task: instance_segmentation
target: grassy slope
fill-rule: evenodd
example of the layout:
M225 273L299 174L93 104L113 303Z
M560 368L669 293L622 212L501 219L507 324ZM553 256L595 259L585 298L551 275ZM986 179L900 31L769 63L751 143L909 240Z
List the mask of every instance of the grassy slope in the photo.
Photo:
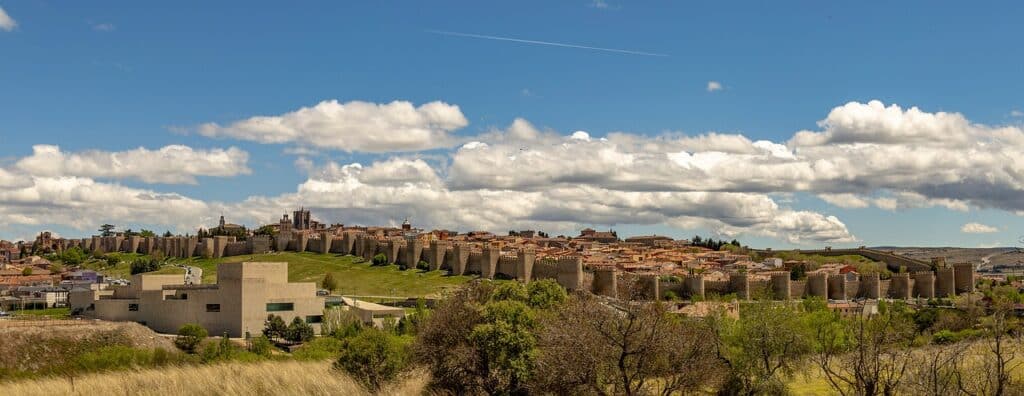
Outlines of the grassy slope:
M366 395L370 394L345 374L331 369L331 362L286 362L230 363L205 366L174 366L128 372L114 372L83 375L70 381L66 378L52 378L11 382L2 384L3 394L20 395L91 395L96 394L169 395L223 394L228 395ZM399 380L379 392L380 395L403 395L422 394L429 376L419 373Z
M204 284L216 282L216 268L218 264L250 261L285 262L289 264L289 282L319 282L327 272L332 273L340 286L336 293L348 295L369 295L415 297L436 296L445 290L462 284L473 278L468 276L446 276L442 271L400 270L395 265L378 267L372 266L367 263L354 263L352 256L327 255L309 252L298 253L287 252L253 255L247 255L213 259L194 258L186 259L173 259L170 263L187 265L202 268ZM106 262L101 260L92 260L82 266L100 271L108 275L129 278L129 261L141 255L134 254L117 254L123 261L113 267L107 267ZM184 272L183 268L167 265L153 273L168 274L179 274Z

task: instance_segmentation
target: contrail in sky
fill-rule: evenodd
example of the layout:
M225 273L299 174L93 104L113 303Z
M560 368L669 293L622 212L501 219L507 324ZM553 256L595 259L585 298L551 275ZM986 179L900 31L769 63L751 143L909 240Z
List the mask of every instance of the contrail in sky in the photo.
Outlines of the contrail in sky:
M625 54L662 57L668 57L668 54L619 49L597 47L563 43L551 42L513 38L465 33L427 29L426 32L435 34L464 37L515 42L529 44L544 45L571 48L584 49L609 52Z

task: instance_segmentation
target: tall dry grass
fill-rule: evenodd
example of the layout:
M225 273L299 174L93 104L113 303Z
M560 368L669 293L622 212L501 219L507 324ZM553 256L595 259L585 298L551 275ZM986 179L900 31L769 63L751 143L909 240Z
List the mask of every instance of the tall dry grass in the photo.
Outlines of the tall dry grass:
M220 365L171 367L138 371L101 373L85 375L72 378L51 378L0 383L0 395L158 395L162 396L189 395L370 395L367 391L343 373L332 369L331 362L274 361L258 363L229 363ZM423 393L429 379L425 373L414 373L384 389L380 395L417 395Z

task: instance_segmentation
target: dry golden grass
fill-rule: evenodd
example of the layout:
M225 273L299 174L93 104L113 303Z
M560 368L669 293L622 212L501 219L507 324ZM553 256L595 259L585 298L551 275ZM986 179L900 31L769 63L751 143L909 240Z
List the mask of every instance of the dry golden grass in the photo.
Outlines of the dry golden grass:
M370 395L367 391L346 375L331 369L331 362L312 362L279 361L258 363L233 363L205 366L170 367L138 371L91 374L73 378L53 378L0 383L0 394L9 395L158 395L163 396L190 395ZM382 391L380 395L422 395L429 377L423 373L415 373L404 378Z

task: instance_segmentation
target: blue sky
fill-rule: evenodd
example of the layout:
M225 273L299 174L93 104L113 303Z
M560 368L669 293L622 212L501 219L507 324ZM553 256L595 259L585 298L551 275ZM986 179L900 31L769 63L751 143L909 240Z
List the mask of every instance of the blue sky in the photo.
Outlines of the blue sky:
M142 4L135 2L56 2L4 0L0 7L17 25L0 33L0 164L25 177L39 177L16 165L40 144L57 145L63 153L116 152L181 144L197 151L236 148L247 153L246 171L226 177L196 173L197 184L148 182L135 177L82 175L96 182L117 185L132 195L142 191L177 194L245 221L263 221L305 198L287 196L328 166L414 158L427 162L444 182L419 187L445 189L455 182L448 169L459 146L488 132L504 130L521 117L540 130L566 137L579 129L598 139L616 131L639 137L696 136L713 132L784 144L799 130L824 131L818 123L848 101L865 104L872 100L931 113L958 113L972 125L1021 128L1024 105L1024 53L1015 49L1024 33L1019 18L1024 8L1019 2L960 3L956 2L846 3L798 2L523 2L484 4L478 2L306 3L294 8L271 2ZM571 216L557 224L543 222L548 217L515 214L508 223L525 227L613 226L625 234L656 232L680 237L718 232L764 246L866 245L1014 245L1022 230L1021 176L999 185L1012 203L1001 206L972 201L969 193L939 194L965 204L903 206L893 209L829 204L817 196L842 189L788 188L765 192L762 188L730 187L730 191L764 195L784 209L837 217L853 238L788 238L783 234L813 231L753 226L746 220L716 226L689 212L684 220L604 223L609 217ZM320 147L314 143L268 143L233 135L203 136L196 128L205 123L227 125L256 116L279 116L327 100L384 104L399 100L418 105L438 101L458 107L467 125L446 130L457 144L395 153ZM68 235L87 235L95 229L39 209L39 215L25 214L40 206L73 211L74 205L41 198L39 204L11 198L0 238L21 238L47 228ZM388 223L407 215L428 221L427 227L451 227L437 211L376 208L375 216L351 216L357 210L340 194L334 198L309 199L327 221ZM81 215L85 219L184 231L205 221L185 212L194 219L172 221L140 213L136 219L110 218L102 213ZM435 30L665 54L650 56L437 34ZM452 215L457 228L498 228L502 220ZM861 197L893 193L891 185L858 190ZM966 233L961 230L968 222L990 226L995 232ZM266 198L259 210L241 209L250 197ZM709 93L709 81L719 82L723 88ZM935 191L935 186L922 186L913 192ZM297 146L310 152L294 155Z

